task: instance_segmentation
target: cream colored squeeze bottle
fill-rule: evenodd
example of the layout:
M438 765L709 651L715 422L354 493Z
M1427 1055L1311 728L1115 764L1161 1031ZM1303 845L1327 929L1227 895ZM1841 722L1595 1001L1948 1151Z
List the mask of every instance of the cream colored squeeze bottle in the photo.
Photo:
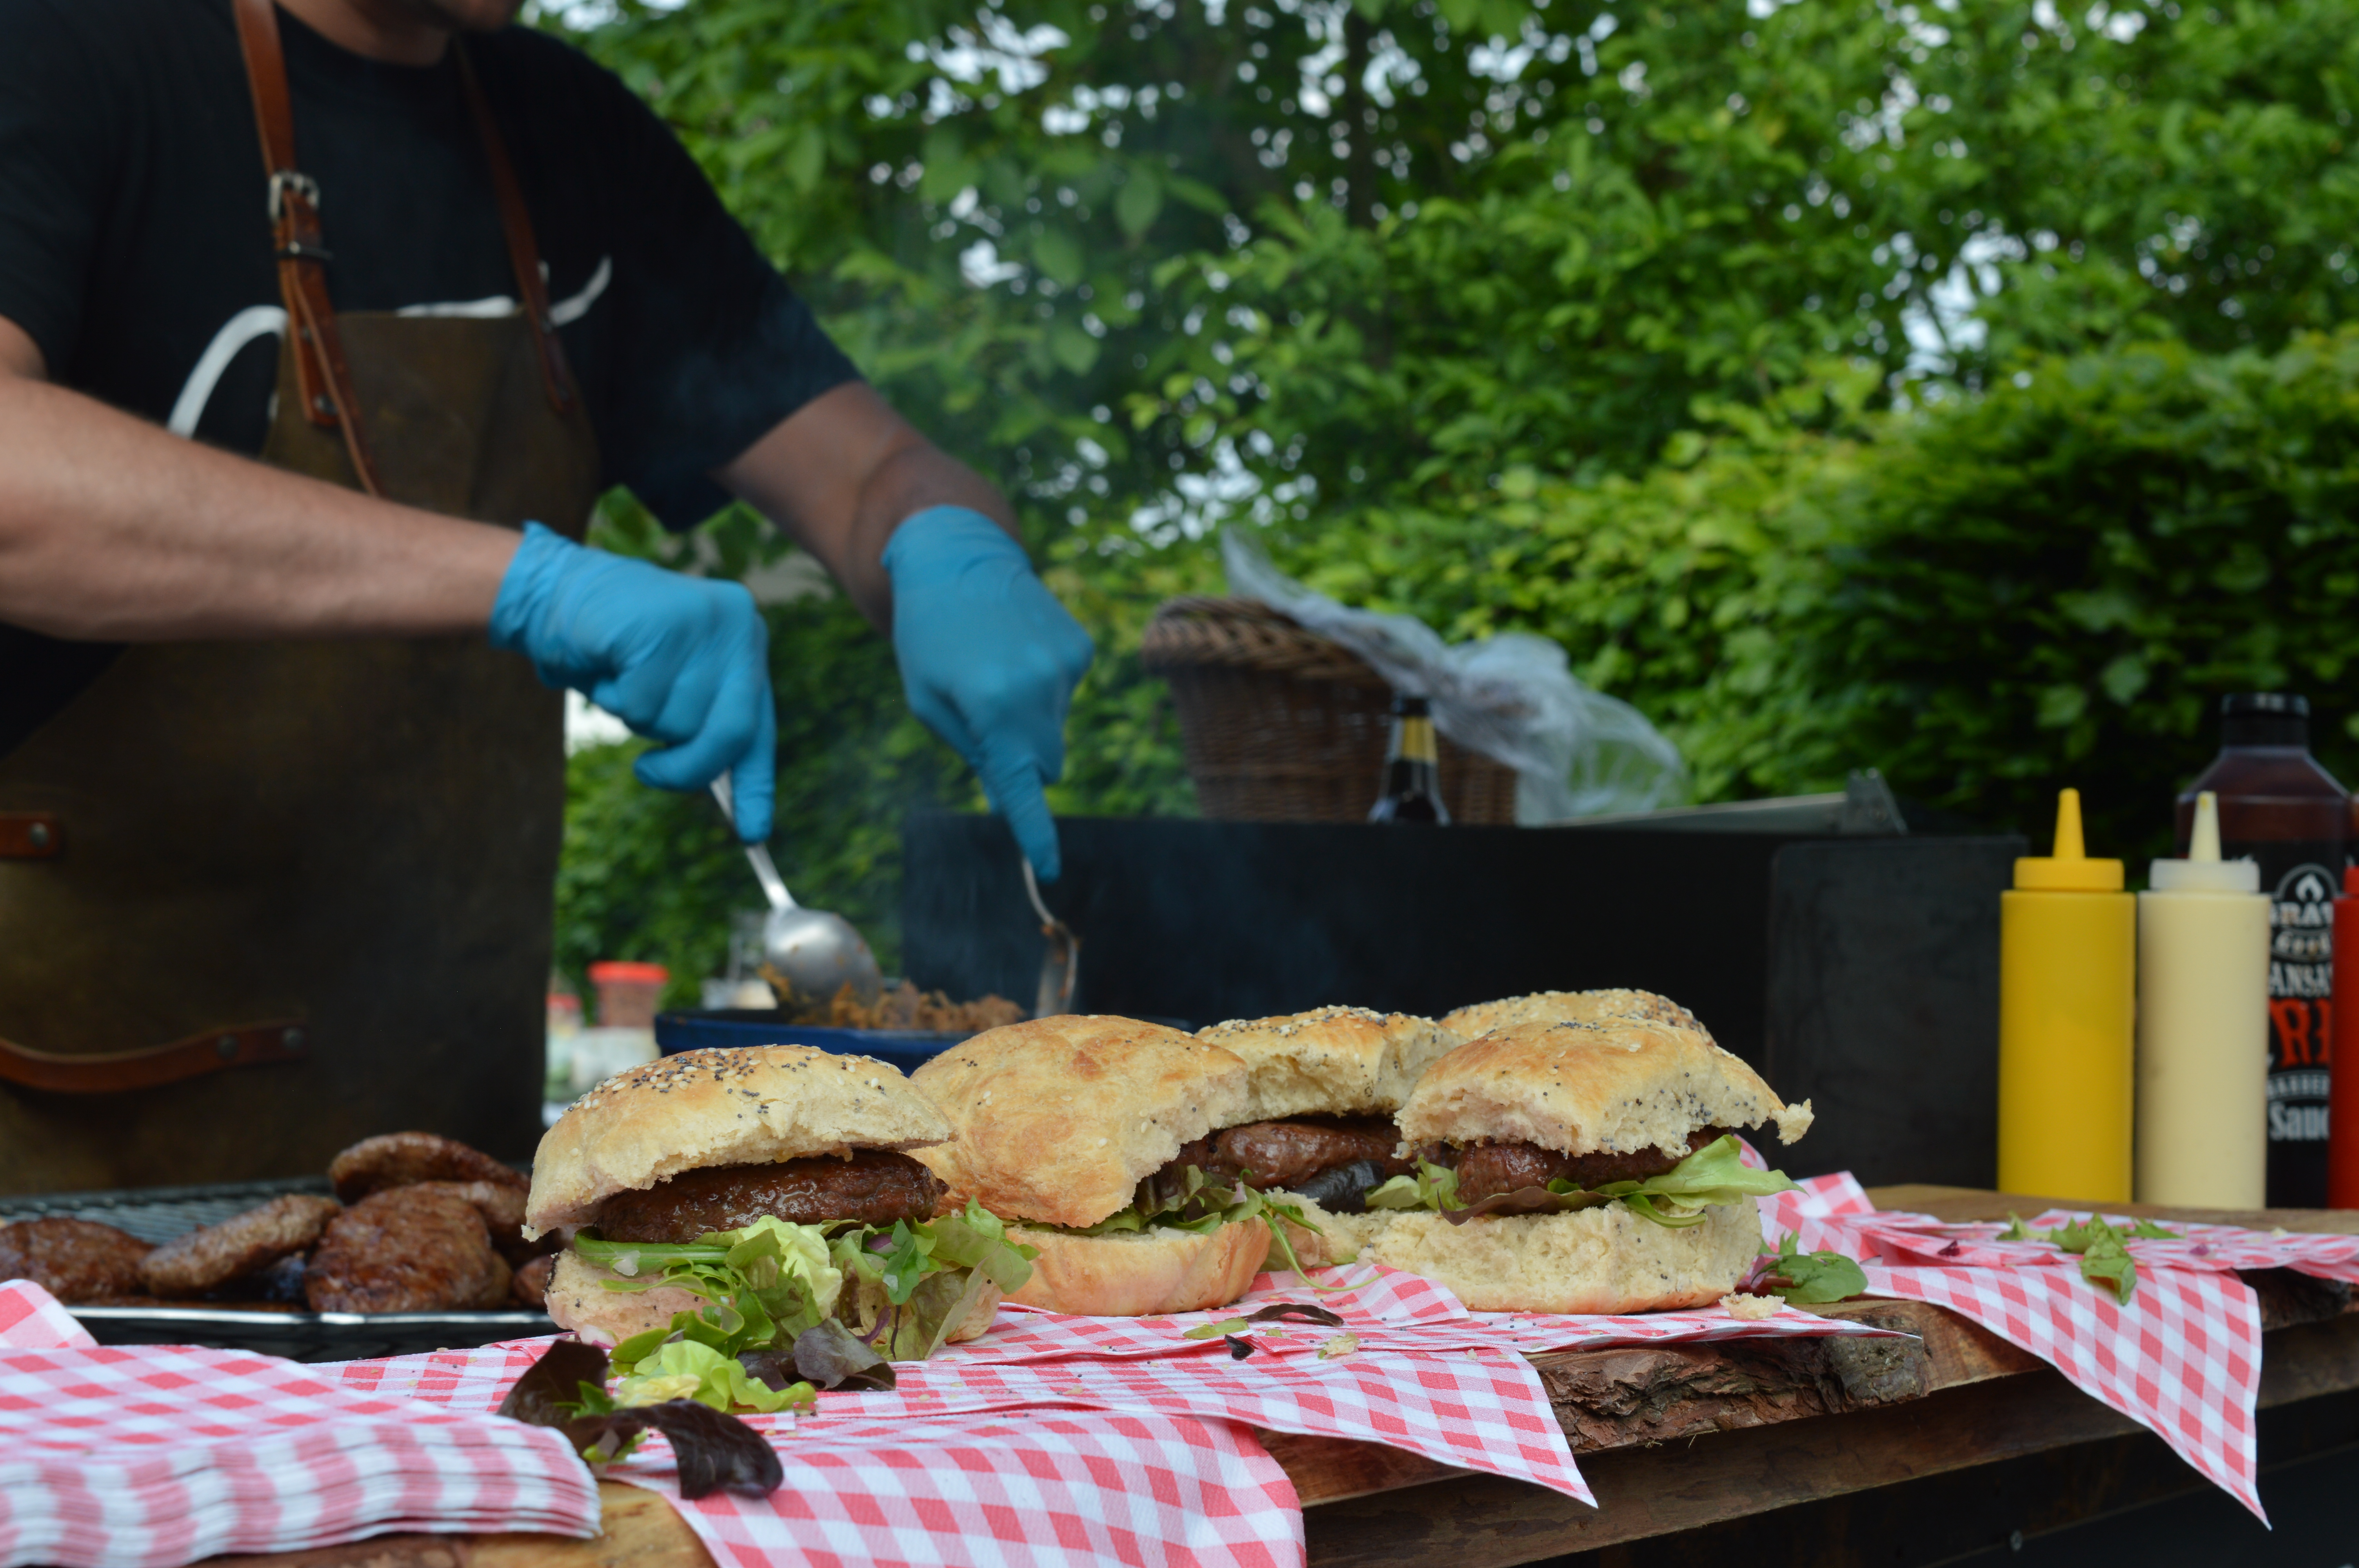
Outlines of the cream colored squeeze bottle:
M2259 866L2251 860L2222 860L2216 795L2199 794L2187 858L2152 860L2149 891L2137 894L2137 979L2136 1195L2137 1202L2215 1208L2258 1208L2265 1205L2271 901L2259 891Z
M2078 790L2060 792L2053 856L2017 859L2014 889L2002 892L1998 1182L2005 1192L2093 1203L2128 1202L2132 1186L2136 903L2124 887L2123 862L2085 857Z

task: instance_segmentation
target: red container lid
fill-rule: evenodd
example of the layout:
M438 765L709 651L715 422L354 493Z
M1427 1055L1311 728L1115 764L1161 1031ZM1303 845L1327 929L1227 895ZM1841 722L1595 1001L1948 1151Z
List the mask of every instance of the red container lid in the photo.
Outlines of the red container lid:
M625 983L662 985L669 982L669 969L663 966L646 962L608 960L593 963L588 967L588 977L593 984Z

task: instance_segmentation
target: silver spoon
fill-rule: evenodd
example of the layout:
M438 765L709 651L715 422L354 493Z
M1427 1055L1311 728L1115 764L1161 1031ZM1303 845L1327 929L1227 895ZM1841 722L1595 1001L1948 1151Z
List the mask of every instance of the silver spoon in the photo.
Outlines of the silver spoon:
M1079 939L1066 925L1047 908L1039 892L1036 873L1028 857L1022 857L1021 862L1027 895L1039 920L1046 945L1036 995L1034 1017L1042 1018L1070 1013L1077 984Z
M764 953L767 965L787 979L799 996L824 1003L848 983L864 1004L874 1004L882 990L882 971L867 943L850 923L836 914L799 906L790 895L765 844L748 842L743 846L771 906L764 925ZM711 789L734 831L735 821L730 775L725 773L712 780ZM780 1006L789 1005L789 998L779 998Z

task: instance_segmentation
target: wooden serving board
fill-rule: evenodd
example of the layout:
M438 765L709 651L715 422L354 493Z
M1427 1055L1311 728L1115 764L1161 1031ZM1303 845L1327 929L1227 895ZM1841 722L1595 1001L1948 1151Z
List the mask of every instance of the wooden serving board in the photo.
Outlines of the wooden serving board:
M1956 1314L1924 1303L1867 1300L1817 1310L1912 1334L1916 1338L1758 1340L1547 1353L1531 1357L1601 1507L1592 1509L1543 1488L1444 1466L1384 1445L1265 1432L1258 1434L1304 1502L1311 1563L1489 1568L1688 1530L1782 1507L2134 1432L2136 1424L2080 1392L2038 1359ZM310 1552L210 1560L220 1568L710 1568L711 1557L665 1501L644 1489L603 1481L604 1533L590 1542L532 1535L387 1537ZM2260 1294L2265 1340L2262 1408L2359 1388L2359 1318L2349 1289L2278 1271L2245 1276ZM2089 1206L1965 1189L1913 1185L1870 1189L1876 1206L1966 1221ZM2106 1208L2154 1217L2310 1232L2359 1233L2359 1211L2211 1211L2126 1205Z

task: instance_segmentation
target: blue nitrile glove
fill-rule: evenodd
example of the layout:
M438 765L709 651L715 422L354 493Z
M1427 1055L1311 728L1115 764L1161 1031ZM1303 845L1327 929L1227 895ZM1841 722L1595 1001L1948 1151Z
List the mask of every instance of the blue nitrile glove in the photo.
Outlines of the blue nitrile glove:
M893 582L893 638L908 703L915 713L971 764L1041 881L1054 881L1061 871L1059 840L1042 788L1062 773L1064 720L1074 688L1094 654L1091 638L1034 574L1021 546L988 517L968 508L939 505L910 515L893 534L881 558Z
M767 838L773 816L776 724L767 665L766 626L742 584L695 578L578 545L533 522L505 576L493 610L489 636L494 645L526 654L546 685L579 689L636 732L664 743L636 759L634 772L647 784L682 792L702 789L723 773L732 773L737 831L748 842Z

